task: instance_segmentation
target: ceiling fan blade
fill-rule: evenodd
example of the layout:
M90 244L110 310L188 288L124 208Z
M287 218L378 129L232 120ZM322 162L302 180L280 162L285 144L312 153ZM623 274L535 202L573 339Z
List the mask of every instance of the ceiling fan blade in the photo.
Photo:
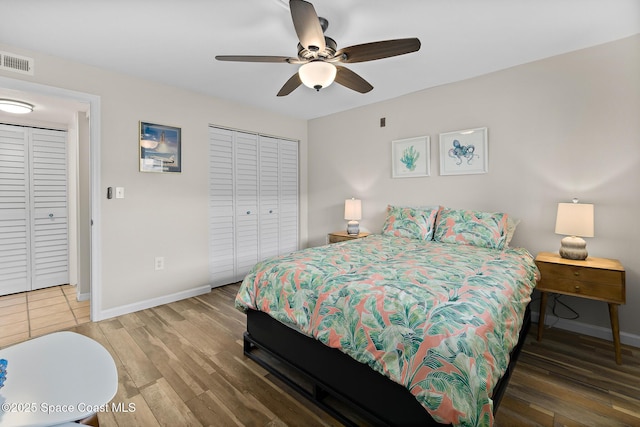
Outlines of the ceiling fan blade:
M417 51L421 48L421 43L418 38L406 38L368 43L347 47L339 50L335 55L336 58L341 57L340 62L347 63L355 63L376 60L401 55Z
M312 52L318 51L322 52L325 48L325 40L323 31L317 14L312 4L303 0L290 0L290 9L293 22L298 38L302 46Z
M277 95L278 97L283 96L285 96L289 94L299 87L302 83L299 76L297 72L283 85L283 86L280 90Z
M219 55L215 57L215 59L221 61L250 62L255 62L278 63L288 63L291 61L297 61L297 58L291 58L283 56L264 56L242 55Z
M337 70L337 73L335 78L335 82L360 93L366 93L372 90L373 86L356 73L352 71L347 68L340 66L336 66Z

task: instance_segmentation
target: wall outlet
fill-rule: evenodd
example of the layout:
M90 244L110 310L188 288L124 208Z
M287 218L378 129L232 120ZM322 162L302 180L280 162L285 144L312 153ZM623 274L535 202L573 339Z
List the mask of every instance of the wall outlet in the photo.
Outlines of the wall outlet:
M163 270L164 268L164 257L155 257L155 270Z

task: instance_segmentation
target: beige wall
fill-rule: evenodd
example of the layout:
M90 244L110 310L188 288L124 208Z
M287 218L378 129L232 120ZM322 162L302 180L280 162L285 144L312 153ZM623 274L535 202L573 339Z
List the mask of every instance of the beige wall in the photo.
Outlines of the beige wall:
M453 207L506 212L521 220L513 242L534 252L558 250L560 237L554 234L556 204L577 197L582 201L595 204L595 237L587 239L590 255L619 259L627 269L627 304L619 309L623 339L640 346L640 259L639 255L640 228L636 217L640 207L640 35L630 38L516 67L476 78L426 90L309 122L309 212L309 238L312 245L324 243L327 232L344 229L346 225L342 217L344 199L354 196L363 199L362 228L380 232L387 204L441 204ZM489 174L439 177L438 133L488 126L489 144ZM391 179L391 140L428 135L431 139L431 177ZM605 304L566 297L566 301L581 314L577 322L559 322L561 326L604 335L609 333L608 312ZM386 117L386 127L379 128L380 117Z
M208 258L208 125L213 124L300 140L301 204L301 242L306 243L306 145L307 123L303 120L289 118L206 96L74 63L57 58L0 44L0 49L35 58L35 76L28 76L0 71L1 76L100 96L100 120L101 138L100 161L101 197L100 226L101 280L100 311L112 314L164 297L182 293L209 284ZM179 174L142 173L138 171L138 124L139 120L182 127L183 172ZM125 199L106 200L106 190L108 186L125 188ZM155 256L165 256L165 270L154 271Z

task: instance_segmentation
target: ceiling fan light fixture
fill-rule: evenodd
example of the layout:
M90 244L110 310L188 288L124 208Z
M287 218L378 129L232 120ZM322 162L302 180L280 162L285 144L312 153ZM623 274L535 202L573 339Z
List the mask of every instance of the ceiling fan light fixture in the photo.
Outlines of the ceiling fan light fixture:
M330 63L322 61L312 61L301 66L298 71L300 79L304 85L310 88L316 89L317 91L330 85L335 79L337 71L336 67Z
M297 72L290 77L277 93L278 97L287 96L300 86L304 85L317 91L330 85L335 81L340 85L363 94L371 91L374 87L359 75L346 67L334 64L341 63L360 63L398 56L418 51L421 46L420 39L414 38L392 39L354 45L337 50L337 42L324 34L329 24L327 19L318 16L312 3L306 0L270 0L289 9L294 28L298 39L297 50L297 57L254 55L216 55L215 60L241 62L301 64Z
M6 112L16 114L25 114L29 113L33 111L34 106L25 102L15 100L7 99L0 99L0 110Z

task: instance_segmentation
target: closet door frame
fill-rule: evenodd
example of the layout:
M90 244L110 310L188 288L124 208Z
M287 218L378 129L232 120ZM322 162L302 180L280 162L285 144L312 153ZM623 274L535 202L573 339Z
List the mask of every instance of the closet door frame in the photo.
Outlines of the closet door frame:
M112 316L104 311L102 307L102 255L101 198L102 194L100 149L101 145L101 99L98 95L16 79L0 76L0 87L30 93L79 102L88 105L87 110L79 110L75 113L86 111L89 124L89 134L90 156L88 168L90 176L90 219L91 223L89 232L90 236L90 295L86 296L90 299L90 317L92 321L99 321Z

